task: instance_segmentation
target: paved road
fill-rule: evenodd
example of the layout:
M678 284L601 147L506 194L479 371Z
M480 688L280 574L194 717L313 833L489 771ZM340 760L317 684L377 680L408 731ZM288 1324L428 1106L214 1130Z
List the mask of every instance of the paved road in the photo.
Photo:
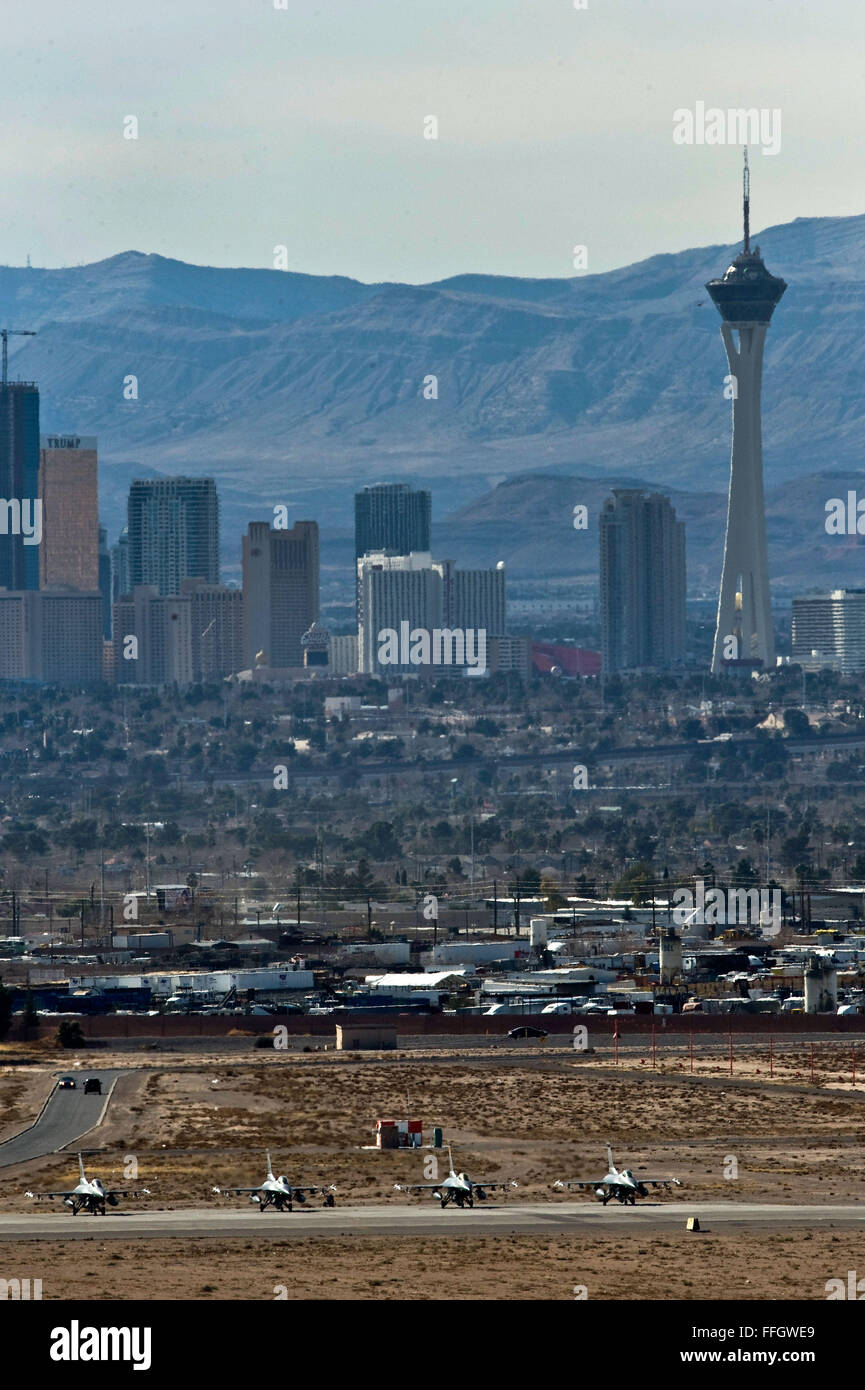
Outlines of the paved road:
M622 1234L627 1230L684 1230L687 1216L698 1215L702 1229L711 1231L861 1228L865 1223L865 1205L791 1205L679 1202L643 1204L633 1208L600 1206L590 1203L491 1204L464 1211L422 1205L315 1208L280 1213L218 1207L166 1211L146 1210L146 1198L131 1209L101 1217L83 1215L73 1218L63 1209L25 1214L0 1214L0 1240L114 1238L278 1237L295 1234L391 1236L485 1234L509 1236L516 1234Z
M35 1124L0 1145L0 1169L57 1152L89 1132L99 1121L113 1085L122 1072L118 1070L81 1069L69 1070L76 1078L76 1090L60 1090L55 1087L41 1115ZM85 1077L99 1077L102 1082L102 1094L85 1095L83 1089Z
M563 749L551 746L543 750L520 754L480 753L471 760L471 768L496 768L503 772L516 767L546 767L577 762L627 763L691 758L699 746L716 752L719 745L708 740L636 745L598 750L578 747ZM329 766L320 762L289 766L289 777L304 781L335 778L348 769L358 773L362 779L412 772L434 773L459 771L466 766L461 759L438 759L412 761L390 760ZM787 752L857 751L865 746L865 738L859 731L847 734L823 735L785 739L784 747ZM181 785L191 788L206 788L211 781L216 785L253 784L272 784L272 768L244 772L218 771L209 779L178 779ZM735 737L728 742L737 750L748 751L757 747L759 740L754 737ZM586 794L608 795L610 788L589 788ZM720 785L737 785L732 782Z

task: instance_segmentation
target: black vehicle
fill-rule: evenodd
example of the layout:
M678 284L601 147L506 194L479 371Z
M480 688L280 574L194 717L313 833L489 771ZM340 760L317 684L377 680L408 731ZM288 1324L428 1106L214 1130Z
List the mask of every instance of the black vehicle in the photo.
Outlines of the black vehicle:
M90 1077L85 1080L84 1089L85 1094L95 1093L97 1094L101 1094L101 1082L100 1078Z
M58 1089L76 1089L76 1081L74 1077L68 1076L63 1076L58 1083Z
M544 1029L529 1025L521 1025L509 1031L508 1036L513 1039L540 1038L546 1038L548 1035Z

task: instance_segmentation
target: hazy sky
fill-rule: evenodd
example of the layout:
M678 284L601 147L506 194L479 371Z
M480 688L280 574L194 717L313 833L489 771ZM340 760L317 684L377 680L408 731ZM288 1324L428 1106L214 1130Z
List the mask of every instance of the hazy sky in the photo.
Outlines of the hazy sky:
M801 216L865 211L863 39L865 8L859 0L589 0L585 11L569 0L287 0L287 11L258 0L6 0L0 36L3 82L0 169L3 191L2 262L53 266L95 260L130 248L212 265L272 266L274 245L285 244L292 270L424 282L463 271L559 276L573 274L573 246L586 244L592 272L628 263L648 254L737 238L740 152L731 146L676 146L672 138L674 110L696 105L782 109L781 153L752 156L753 225L757 228ZM133 114L139 121L139 139L123 139L123 121ZM422 138L427 115L438 117L439 139Z

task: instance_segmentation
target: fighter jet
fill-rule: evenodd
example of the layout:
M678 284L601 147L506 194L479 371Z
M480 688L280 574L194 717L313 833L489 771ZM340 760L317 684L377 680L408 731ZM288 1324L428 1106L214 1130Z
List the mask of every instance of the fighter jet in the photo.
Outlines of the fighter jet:
M634 1205L637 1197L647 1197L649 1187L661 1187L682 1186L678 1179L669 1177L637 1179L631 1169L617 1170L614 1164L612 1148L607 1145L608 1171L603 1178L592 1180L576 1180L558 1181L553 1185L558 1188L591 1188L598 1199L605 1205L612 1197L624 1204Z
M58 1197L70 1208L73 1216L84 1210L95 1215L106 1215L106 1203L112 1207L117 1206L119 1197L138 1197L149 1194L149 1189L105 1189L100 1179L95 1178L87 1180L80 1151L78 1157L80 1180L76 1187L68 1191L52 1192L35 1192L29 1191L24 1195L39 1202L44 1199L53 1200Z
M241 1187L222 1188L215 1186L212 1190L215 1194L249 1195L251 1202L258 1205L260 1211L264 1212L268 1206L272 1206L278 1211L292 1211L294 1201L304 1205L307 1199L307 1194L314 1195L319 1194L324 1197L324 1206L333 1207L335 1203L333 1194L336 1190L334 1186L297 1186L290 1183L286 1176L274 1177L270 1153L266 1151L267 1174L262 1184L255 1188Z
M449 1165L450 1169L448 1178L436 1183L414 1184L395 1184L395 1190L409 1192L429 1191L434 1199L439 1199L443 1210L451 1201L461 1208L472 1208L475 1196L480 1201L485 1200L488 1192L498 1189L503 1191L517 1187L517 1182L482 1182L474 1181L464 1172L457 1174L454 1169L451 1149L448 1145Z

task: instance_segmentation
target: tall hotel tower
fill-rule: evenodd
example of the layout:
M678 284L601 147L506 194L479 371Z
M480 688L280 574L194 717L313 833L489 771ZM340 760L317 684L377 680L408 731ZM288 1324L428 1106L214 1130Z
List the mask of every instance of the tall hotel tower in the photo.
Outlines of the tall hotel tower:
M723 320L721 331L733 380L733 440L725 549L712 664L713 673L721 673L732 661L770 667L775 661L769 587L763 487L760 401L764 342L772 312L787 288L785 281L768 273L757 246L751 250L749 223L749 174L746 150L744 177L744 247L722 277L705 285Z

